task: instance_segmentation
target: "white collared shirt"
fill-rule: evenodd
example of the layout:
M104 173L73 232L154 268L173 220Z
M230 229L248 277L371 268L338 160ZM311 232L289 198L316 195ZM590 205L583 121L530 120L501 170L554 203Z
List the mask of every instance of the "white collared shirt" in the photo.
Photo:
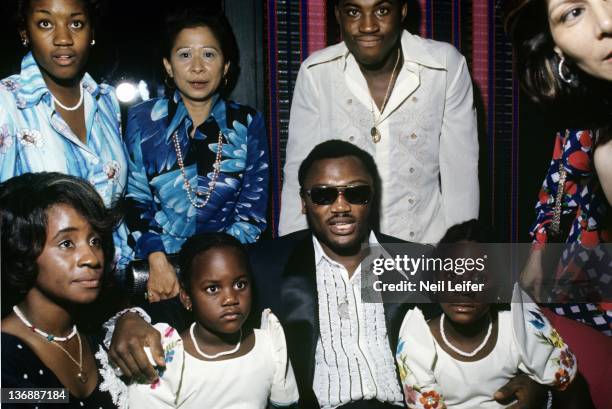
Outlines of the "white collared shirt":
M352 143L371 154L376 161L382 182L380 232L414 242L436 243L450 226L477 217L479 204L477 127L470 75L464 57L450 44L423 39L404 31L401 42L404 61L382 116L373 102L364 76L343 42L314 53L302 63L296 84L292 103L285 165L279 230L282 235L306 228L306 218L301 212L297 173L301 162L316 145L329 139L341 139ZM370 131L376 119L382 137L379 143L373 143Z
M363 303L361 297L361 267L357 269L350 278L346 268L326 255L317 239L313 235L317 283L320 335L316 345L313 389L322 409L334 408L353 401L374 399L384 402L389 402L402 406L403 396L397 378L394 357L389 345L383 303ZM371 232L368 243L373 246L379 246L376 236Z

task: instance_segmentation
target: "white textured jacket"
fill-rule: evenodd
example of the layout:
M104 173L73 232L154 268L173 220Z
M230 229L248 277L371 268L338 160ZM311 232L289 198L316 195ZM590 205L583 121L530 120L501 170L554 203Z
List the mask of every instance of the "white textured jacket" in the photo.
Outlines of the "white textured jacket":
M356 145L374 156L382 181L382 192L380 229L385 234L415 242L436 243L450 226L478 216L479 204L477 127L471 80L465 59L452 45L421 38L404 30L401 41L404 62L378 125L382 138L377 144L372 141L370 130L380 113L371 98L366 81L355 60L343 42L315 52L303 62L298 75L291 108L283 186L279 231L283 235L305 228L306 220L301 210L297 173L301 162L316 145L329 139L343 139Z

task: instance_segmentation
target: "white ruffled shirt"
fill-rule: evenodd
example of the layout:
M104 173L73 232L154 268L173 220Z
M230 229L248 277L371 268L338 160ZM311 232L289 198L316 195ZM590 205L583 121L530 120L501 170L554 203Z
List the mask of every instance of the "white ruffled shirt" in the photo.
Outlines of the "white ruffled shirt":
M350 278L348 272L344 267L326 255L317 239L313 235L317 283L320 335L316 345L313 389L322 409L334 408L353 401L374 399L384 402L390 402L401 406L403 398L397 379L396 368L387 333L383 303L363 303L361 297L361 267L357 269ZM369 239L370 246L379 246L376 236L371 232Z
M558 389L565 389L575 376L577 369L576 358L536 305L516 285L510 311L499 311L497 342L492 351L485 357L477 361L467 362L457 360L442 349L433 336L421 311L416 308L408 312L401 327L397 354L396 355L408 407L415 409L436 408L469 409L477 408L488 409L506 408L493 399L493 394L521 371L540 384L549 385Z
M284 333L278 320L268 309L262 313L262 328L254 330L256 339L253 349L243 356L219 361L205 361L192 356L184 350L183 341L176 330L167 324L157 324L153 327L161 333L166 366L156 383L150 385L134 383L126 385L116 376L108 364L107 358L100 352L95 356L103 363L101 389L109 390L115 403L121 408L152 409L158 408L229 409L266 409L269 402L276 407L284 407L296 403L299 397L295 378L288 358Z

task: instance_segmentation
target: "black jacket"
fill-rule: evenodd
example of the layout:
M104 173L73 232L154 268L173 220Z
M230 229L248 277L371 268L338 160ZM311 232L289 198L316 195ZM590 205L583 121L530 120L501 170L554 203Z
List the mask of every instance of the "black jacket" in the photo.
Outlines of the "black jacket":
M251 261L253 269L258 308L270 308L279 318L285 332L290 360L294 370L300 395L300 408L320 408L312 387L315 367L315 350L319 335L319 318L314 247L310 230L304 230L270 241L261 241L251 247ZM414 304L385 303L384 307L390 350L395 357L400 328L405 314ZM399 239L375 233L380 245L407 243ZM428 252L429 248L425 246L416 246L415 250L421 248L421 252ZM424 309L430 309L431 305L424 305Z

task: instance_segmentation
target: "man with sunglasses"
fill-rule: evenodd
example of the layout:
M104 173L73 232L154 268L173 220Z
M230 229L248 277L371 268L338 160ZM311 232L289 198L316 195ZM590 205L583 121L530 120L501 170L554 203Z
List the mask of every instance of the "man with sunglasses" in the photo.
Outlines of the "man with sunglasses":
M349 143L331 139L315 147L300 166L299 179L302 212L308 218L309 228L277 239L258 242L250 247L255 301L251 313L258 317L258 310L269 307L278 316L284 329L289 357L298 383L301 408L337 408L389 409L403 406L404 398L401 390L394 358L399 330L409 304L363 302L361 294L361 265L367 244L375 246L406 242L376 232L380 181L374 160L369 154ZM158 375L139 346L148 345L159 364L163 366L163 352L159 343L159 334L135 314L126 314L117 324L109 354L125 373L145 376L152 380ZM189 316L176 321L181 309L178 303L164 301L155 305L157 311L149 310L154 320L168 322L180 330L188 325ZM534 397L533 383L517 377L505 392L509 396L520 390L527 402ZM421 253L425 246L413 244L411 252ZM430 305L420 305L423 310L434 308Z
M414 242L436 244L449 226L478 217L479 202L477 128L471 81L465 58L450 44L423 39L402 29L408 10L407 0L336 0L335 14L343 39L340 43L315 52L302 63L297 78L292 101L284 171L279 232L283 235L305 228L307 219L299 211L297 175L300 164L314 146L332 137L353 143L373 156L381 176L382 186L380 232Z

